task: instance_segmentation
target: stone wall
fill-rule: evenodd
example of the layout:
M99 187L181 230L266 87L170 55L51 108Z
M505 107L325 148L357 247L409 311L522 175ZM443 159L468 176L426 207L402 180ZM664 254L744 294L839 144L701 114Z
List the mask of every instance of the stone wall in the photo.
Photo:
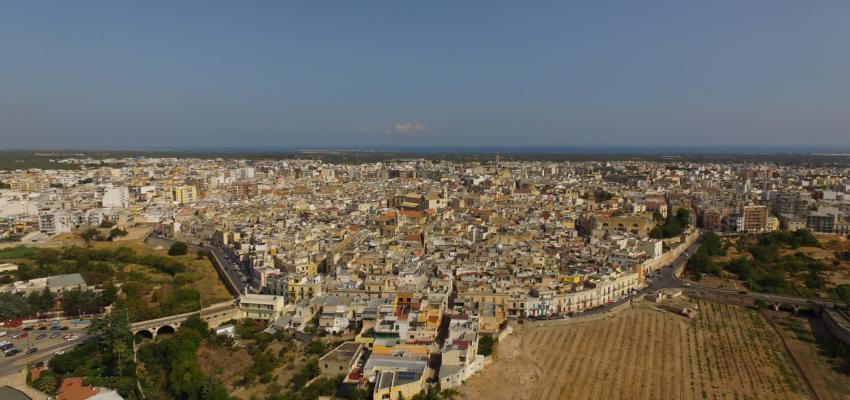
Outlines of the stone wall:
M690 247L699 237L699 230L693 228L686 236L684 241L674 248L662 254L659 258L645 261L644 264L644 271L647 272L653 271L662 267L672 262Z
M822 318L828 330L833 336L846 344L850 345L850 318L844 311L833 309L823 308Z

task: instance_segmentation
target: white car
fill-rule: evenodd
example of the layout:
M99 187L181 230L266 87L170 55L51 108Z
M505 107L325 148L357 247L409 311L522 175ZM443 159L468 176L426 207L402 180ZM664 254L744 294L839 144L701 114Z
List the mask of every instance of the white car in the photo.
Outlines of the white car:
M54 355L58 356L63 354L66 352L63 350L59 350L54 353Z
M74 341L78 339L79 339L79 337L75 335L71 335L73 336L70 336L65 340L70 341Z

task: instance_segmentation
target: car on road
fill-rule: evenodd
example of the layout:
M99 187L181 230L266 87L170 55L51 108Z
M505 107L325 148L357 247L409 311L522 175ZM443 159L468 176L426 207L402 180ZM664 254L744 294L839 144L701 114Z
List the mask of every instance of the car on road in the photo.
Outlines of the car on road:
M73 335L71 336L70 336L65 340L70 341L74 341L80 338L78 337L80 336Z
M36 340L40 340L45 338L49 335L45 334L41 334L36 337Z
M27 332L23 332L13 337L13 339L22 339L27 337L29 333Z
M687 287L692 286L688 283L682 283L683 286Z
M32 354L38 351L38 348L34 347L30 348L24 353L27 354Z
M54 355L58 356L63 354L66 352L63 350L59 350L54 353Z
M35 328L32 326L28 326L24 328L23 329L23 330L27 331L31 331Z
M56 338L62 335L59 333L55 333L51 335L50 338Z

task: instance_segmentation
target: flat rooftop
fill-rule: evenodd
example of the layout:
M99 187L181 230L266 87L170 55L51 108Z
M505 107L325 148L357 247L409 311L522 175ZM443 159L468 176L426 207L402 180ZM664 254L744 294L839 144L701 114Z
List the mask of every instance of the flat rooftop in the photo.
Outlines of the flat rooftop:
M322 357L320 360L325 361L329 360L336 361L341 361L348 362L360 351L363 346L361 343L352 342L348 341L343 343Z

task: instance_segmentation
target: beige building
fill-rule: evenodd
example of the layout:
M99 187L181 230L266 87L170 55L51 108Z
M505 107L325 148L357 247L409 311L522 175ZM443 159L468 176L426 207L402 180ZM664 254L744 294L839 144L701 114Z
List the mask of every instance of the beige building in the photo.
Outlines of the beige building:
M187 185L182 186L177 186L172 188L170 192L171 199L176 202L182 204L189 203L193 203L197 201L197 191L195 186Z
M333 378L340 375L347 375L356 364L363 354L364 344L353 342L344 342L328 353L319 359L319 367L322 375Z
M744 230L748 232L761 232L766 230L768 215L767 207L762 205L750 205L742 207L742 216L743 218Z
M283 310L285 303L284 296L255 294L243 294L239 300L239 308L243 318L271 321L282 315Z

